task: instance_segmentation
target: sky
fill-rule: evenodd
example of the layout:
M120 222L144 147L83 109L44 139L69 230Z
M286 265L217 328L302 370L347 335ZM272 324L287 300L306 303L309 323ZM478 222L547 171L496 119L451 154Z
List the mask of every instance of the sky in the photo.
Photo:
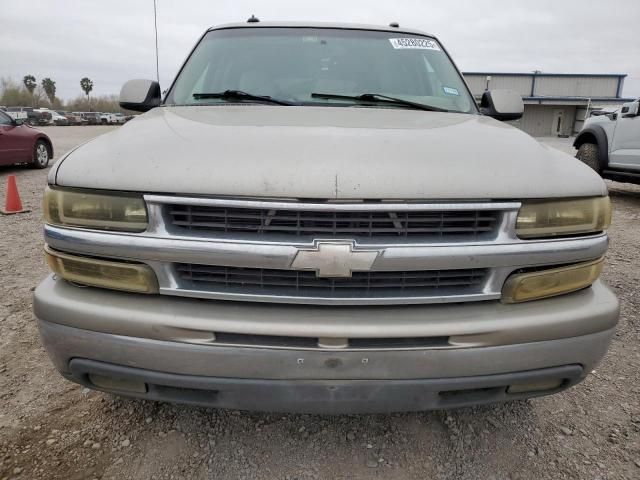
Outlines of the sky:
M624 97L640 97L640 0L395 0L391 1L355 0L157 0L160 83L163 89L167 88L194 44L208 27L229 22L244 21L253 13L262 20L334 21L386 25L395 20L402 26L420 29L438 36L462 71L528 72L539 70L549 73L627 73L623 91ZM0 76L20 81L27 74L33 74L38 81L47 76L56 81L57 95L65 100L82 95L79 80L86 75L94 81L94 95L118 94L122 85L128 78L156 78L153 0L0 0Z

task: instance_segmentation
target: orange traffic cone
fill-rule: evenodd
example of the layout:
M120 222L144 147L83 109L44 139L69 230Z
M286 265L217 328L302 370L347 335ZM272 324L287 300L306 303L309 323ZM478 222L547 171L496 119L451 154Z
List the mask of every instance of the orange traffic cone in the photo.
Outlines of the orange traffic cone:
M23 208L17 186L16 179L15 175L9 175L7 179L6 201L4 210L0 209L0 213L7 215L8 214L13 214L25 212L29 211Z

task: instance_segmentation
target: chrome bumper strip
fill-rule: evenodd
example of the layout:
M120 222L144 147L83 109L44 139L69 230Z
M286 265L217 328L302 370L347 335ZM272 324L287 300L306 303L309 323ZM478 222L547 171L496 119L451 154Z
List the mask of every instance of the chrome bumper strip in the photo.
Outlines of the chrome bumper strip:
M52 248L71 253L139 261L149 264L157 274L161 294L170 295L229 300L327 305L447 303L499 299L505 279L516 269L579 262L601 257L607 251L608 239L606 234L579 238L538 241L524 241L504 237L499 243L415 245L388 246L373 264L372 271L405 271L438 269L489 268L489 274L485 283L472 291L461 293L444 292L440 295L426 297L384 296L372 298L337 298L247 294L237 291L211 291L195 290L181 282L175 272L174 263L186 263L272 269L289 269L301 244L294 245L222 240L207 240L200 238L175 237L153 233L137 234L91 231L45 225L45 241Z
M290 269L292 261L300 248L299 244L294 245L224 241L165 237L158 237L147 235L91 231L46 225L44 230L45 242L54 249L73 253L139 261L189 263L254 268ZM605 234L595 236L549 241L515 241L503 243L461 244L441 244L426 246L387 246L373 264L371 271L387 271L443 269L512 267L517 268L578 262L598 258L606 252L608 240ZM314 243L310 242L304 246L313 249Z

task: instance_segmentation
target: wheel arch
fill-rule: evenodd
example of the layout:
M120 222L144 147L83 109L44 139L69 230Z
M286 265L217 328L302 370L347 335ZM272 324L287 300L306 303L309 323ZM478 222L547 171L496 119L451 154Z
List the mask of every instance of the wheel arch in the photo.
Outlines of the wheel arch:
M46 144L49 151L50 160L51 159L53 159L54 155L53 143L52 142L48 136L44 135L39 135L36 139L34 143L34 144L38 142L38 141L42 141Z
M578 135L574 141L573 146L578 150L583 143L592 143L598 145L598 156L601 167L604 168L608 166L608 139L606 133L602 127L595 125L583 129Z

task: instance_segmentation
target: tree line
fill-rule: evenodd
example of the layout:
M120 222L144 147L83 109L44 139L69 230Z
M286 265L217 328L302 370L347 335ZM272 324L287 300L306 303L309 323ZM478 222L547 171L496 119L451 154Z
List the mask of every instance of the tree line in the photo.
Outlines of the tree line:
M35 76L30 74L24 76L21 83L15 81L10 78L0 78L0 105L8 107L21 106L30 106L36 108L44 107L57 110L78 111L121 112L127 112L119 107L117 95L104 95L96 97L90 97L94 85L92 80L87 77L82 78L79 83L84 94L72 100L66 102L56 96L56 82L47 77L38 82Z

